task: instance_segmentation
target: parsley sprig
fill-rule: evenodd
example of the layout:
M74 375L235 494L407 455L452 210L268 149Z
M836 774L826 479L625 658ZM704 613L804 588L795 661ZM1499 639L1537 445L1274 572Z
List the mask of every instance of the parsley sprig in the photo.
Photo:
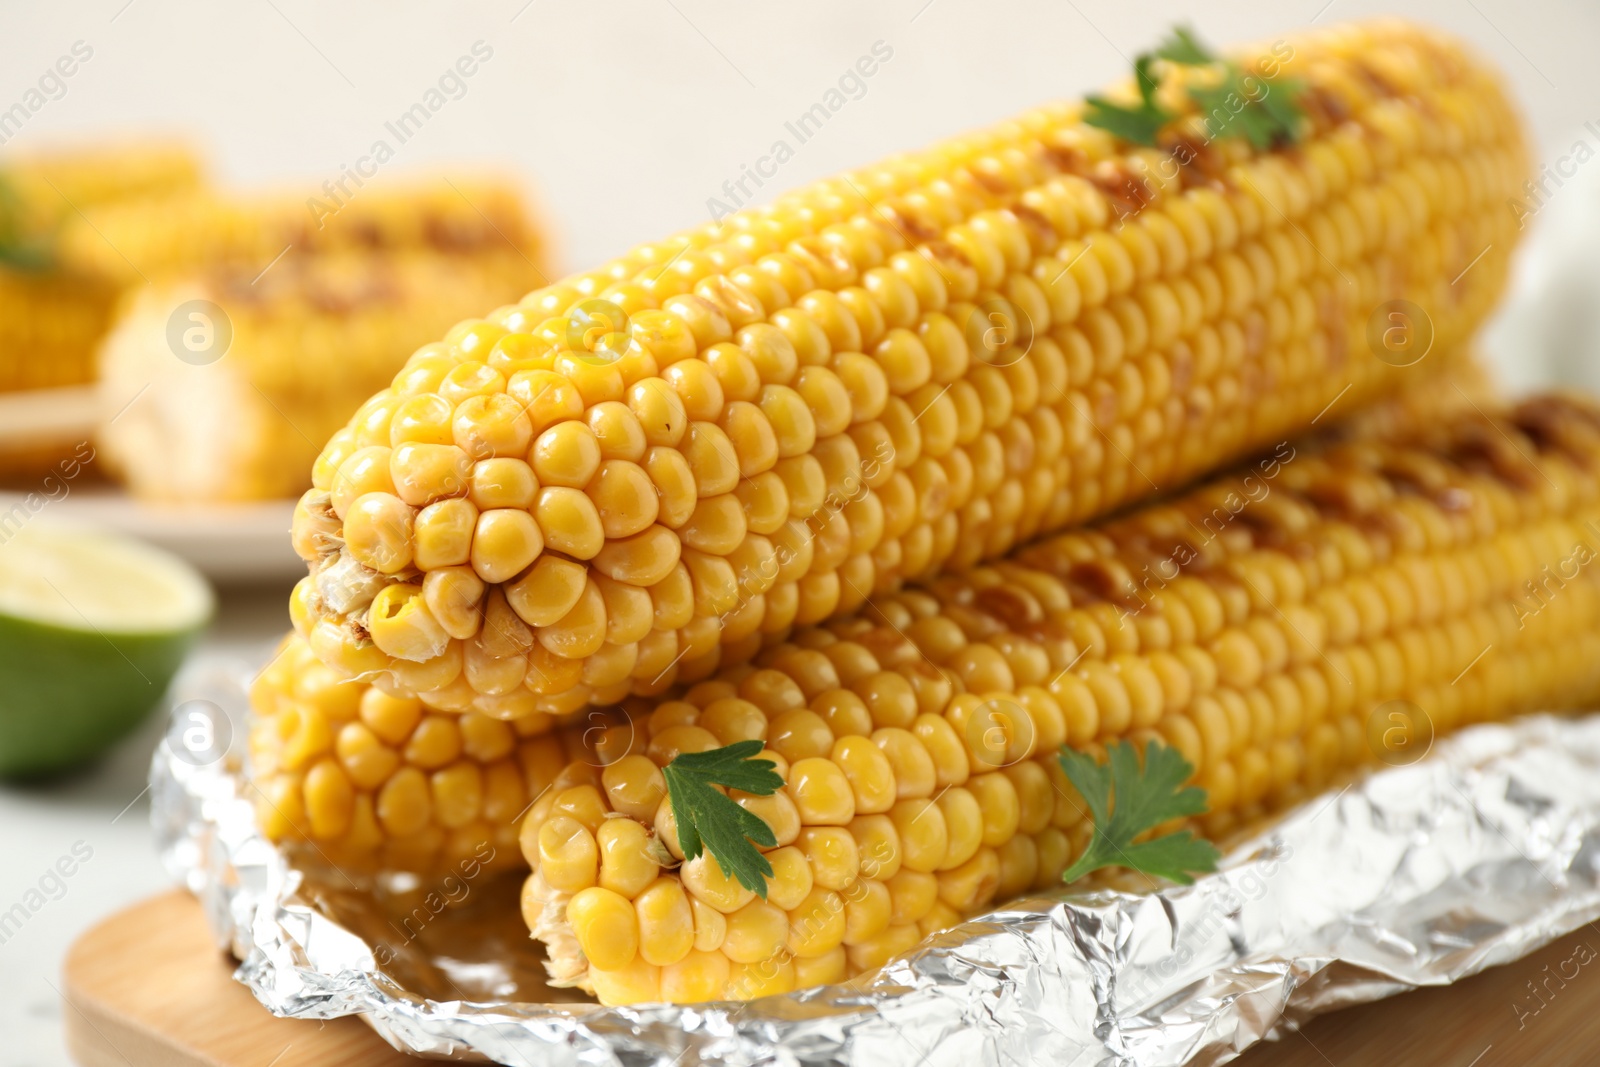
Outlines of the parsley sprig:
M748 740L705 752L679 754L663 770L681 849L686 860L693 860L707 850L724 873L765 900L767 893L766 880L774 870L756 846L776 847L774 830L764 821L716 789L716 785L760 796L770 796L785 784L773 761L755 758L764 748L763 741Z
M1155 70L1157 61L1184 66L1214 68L1215 81L1190 86L1187 95L1209 124L1212 116L1223 115L1223 121L1211 131L1214 137L1243 136L1259 151L1295 142L1304 116L1298 101L1305 85L1298 79L1284 77L1271 79L1250 75L1237 63L1217 56L1184 27L1178 27L1156 50L1138 55L1134 64L1140 100L1137 105L1120 104L1098 96L1088 97L1084 121L1129 142L1158 148L1160 131L1181 116L1157 103L1155 96L1160 83ZM1251 80L1259 87L1252 92Z
M41 271L49 268L54 261L48 240L29 230L25 205L21 196L4 172L0 172L0 267L9 267L23 271Z
M1150 742L1145 749L1142 766L1137 748L1124 740L1109 747L1105 765L1086 754L1064 749L1058 757L1064 772L1083 797L1093 817L1094 831L1087 850L1063 875L1064 882L1072 882L1099 868L1122 866L1181 884L1191 884L1192 874L1214 871L1221 855L1210 842L1195 838L1191 831L1184 830L1136 843L1137 836L1171 819L1202 814L1207 810L1207 792L1197 787L1183 787L1195 770L1176 749Z

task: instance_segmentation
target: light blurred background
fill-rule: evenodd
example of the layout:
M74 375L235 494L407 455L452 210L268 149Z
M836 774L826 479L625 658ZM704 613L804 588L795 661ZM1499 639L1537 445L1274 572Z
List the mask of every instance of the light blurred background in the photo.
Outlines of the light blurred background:
M1579 0L1236 0L1227 3L927 0L744 5L727 0L636 0L590 4L537 0L317 4L304 0L98 0L82 4L0 4L0 175L16 157L155 134L190 146L219 197L275 195L295 211L368 157L380 140L394 150L351 203L398 195L431 176L492 172L529 199L544 236L511 239L527 268L559 276L707 218L732 182L783 138L795 153L750 199L760 203L782 189L1126 76L1130 57L1182 21L1215 45L1267 40L1308 25L1396 13L1436 24L1471 41L1502 68L1531 126L1535 162L1556 174L1530 208L1513 294L1484 339L1486 353L1509 389L1559 380L1600 386L1600 162L1599 5ZM0 786L0 913L19 900L76 841L90 844L94 857L24 925L0 940L0 1067L62 1063L57 975L65 946L88 922L166 883L148 840L144 775L159 716L90 770L39 784ZM188 555L221 582L218 616L194 655L249 665L288 624L284 602L296 563L287 548L287 504L224 509L205 502L181 512L130 502L119 489L85 483L52 509L152 537ZM860 91L802 145L784 126L819 101L862 56L881 60ZM221 399L204 397L145 414L151 422L228 419ZM30 418L44 418L39 405L0 407L0 441ZM391 127L418 102L437 106L403 144ZM268 254L235 270L294 272ZM165 279L130 279L130 299ZM22 472L10 487L25 494L35 473ZM71 76L47 76L71 55Z

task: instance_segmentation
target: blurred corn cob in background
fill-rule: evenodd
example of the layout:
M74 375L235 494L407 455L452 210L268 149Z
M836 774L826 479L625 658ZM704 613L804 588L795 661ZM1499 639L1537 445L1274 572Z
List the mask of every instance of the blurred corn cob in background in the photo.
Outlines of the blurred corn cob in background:
M105 147L65 149L8 157L0 168L8 231L49 237L80 213L132 197L165 195L198 188L202 180L201 167L195 155L187 147L167 142L109 144Z
M108 407L124 410L99 436L105 459L137 496L166 501L242 501L294 496L305 489L318 450L372 391L385 383L417 344L442 332L469 310L512 299L543 278L547 247L509 184L439 181L366 191L316 227L305 203L278 198L228 200L213 195L126 205L90 217L65 243L75 256L109 277L154 281L136 293L103 346L101 371Z
M1062 746L1093 753L1116 739L1167 744L1195 766L1211 812L1198 822L1209 835L1324 790L1340 770L1377 758L1400 763L1421 757L1436 734L1518 713L1590 706L1600 691L1600 567L1600 415L1596 404L1545 396L1506 412L1417 427L1411 440L1357 439L1321 448L1278 452L1236 474L1100 527L1047 540L1006 561L877 598L865 616L811 630L696 685L634 725L633 743L568 766L572 786L538 800L522 825L523 850L535 869L524 891L525 919L550 950L553 979L592 990L604 1003L748 998L861 974L991 901L1053 886L1090 836L1082 801L1054 758ZM727 856L655 866L652 834L679 858L679 810L667 795L662 769L677 756L759 739L787 784L773 796L729 795L774 831L764 900L723 873ZM645 844L618 850L601 842L632 836Z
M553 285L427 346L326 445L297 514L295 542L312 573L296 592L292 615L323 660L354 676L380 676L438 706L512 713L531 702L550 712L664 689L717 644L779 639L790 628L846 613L898 583L1000 556L1022 541L1104 513L1302 429L1336 402L1344 412L1446 367L1500 292L1515 229L1499 204L1526 170L1521 130L1495 78L1448 39L1406 24L1374 23L1295 39L1275 73L1303 110L1291 152L1216 133L1192 105L1162 132L1162 149L1135 147L1085 123L1079 104L1048 106L992 129L812 186ZM1164 101L1192 74L1157 66Z
M61 256L81 269L130 285L143 279L180 278L195 271L236 270L253 279L277 260L342 253L401 254L427 252L467 263L487 274L497 267L516 296L541 281L548 251L515 186L507 180L437 178L364 188L341 205L284 193L241 195L204 191L113 204L73 220L61 230Z
M526 260L506 261L503 256L402 251L379 254L347 252L285 259L269 271L214 269L152 286L136 294L102 348L103 390L128 406L98 437L104 459L136 495L149 499L175 501L237 501L292 497L304 489L321 442L345 422L377 383L387 379L417 340L447 329L465 309L521 292L530 269ZM196 330L197 348L187 351L182 331Z
M187 150L155 144L45 153L0 160L0 392L81 385L94 380L94 351L109 322L120 287L98 272L61 254L61 231L92 212L127 199L162 194L179 194L199 186L199 164Z

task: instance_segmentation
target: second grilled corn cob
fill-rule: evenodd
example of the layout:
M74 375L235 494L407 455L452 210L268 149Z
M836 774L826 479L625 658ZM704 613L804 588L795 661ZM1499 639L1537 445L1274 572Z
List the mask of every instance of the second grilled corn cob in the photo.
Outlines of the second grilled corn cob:
M413 698L392 697L369 686L344 680L316 660L302 640L290 634L251 687L250 774L260 826L269 839L290 848L313 849L338 866L364 872L403 871L437 877L471 856L492 869L516 868L524 863L517 847L517 820L532 802L555 783L569 762L588 760L583 735L605 721L596 715L568 729L544 716L527 716L507 723L476 714L437 714Z
M524 891L525 918L550 951L553 978L591 988L604 1003L749 998L865 972L990 901L1053 885L1091 832L1081 803L1053 757L1062 745L1092 752L1111 740L1161 741L1184 754L1208 794L1207 832L1323 790L1339 769L1377 758L1400 762L1420 756L1437 733L1523 711L1585 707L1600 689L1600 514L1600 407L1545 397L1500 414L1423 429L1399 444L1371 438L1274 455L1251 469L1099 529L1049 540L1008 561L876 600L869 616L810 631L702 682L649 714L633 748L609 747L603 768L569 767L574 785L537 802L522 825L522 847L534 870ZM765 899L732 880L709 854L673 869L650 859L652 833L679 857L677 816L661 774L675 755L758 739L788 784L772 797L730 794L774 831ZM643 843L625 850L601 847L620 835Z
M1132 148L1083 123L1077 106L1044 108L993 130L807 189L548 288L424 348L324 449L296 518L295 545L311 566L293 605L297 625L326 662L451 708L560 710L668 688L688 659L854 610L877 589L1000 555L1025 539L1091 518L1303 427L1337 399L1349 408L1446 362L1498 294L1513 233L1508 214L1492 209L1523 174L1521 133L1495 80L1451 42L1406 25L1374 24L1296 39L1282 70L1305 81L1306 130L1293 153L1208 137L1204 116L1189 114L1170 153ZM1411 300L1409 328L1433 338L1434 356L1403 371L1368 340L1396 327L1385 300Z

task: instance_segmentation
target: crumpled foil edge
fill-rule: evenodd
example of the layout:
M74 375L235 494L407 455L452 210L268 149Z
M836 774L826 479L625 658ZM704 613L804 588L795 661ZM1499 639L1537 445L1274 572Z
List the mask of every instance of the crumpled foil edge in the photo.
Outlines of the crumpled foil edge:
M322 1019L358 1014L396 1048L428 1057L534 1065L869 1064L873 1067L1048 1063L1062 1067L1170 1067L1219 1064L1317 1014L1424 986L1446 984L1524 956L1600 916L1600 714L1577 720L1542 716L1466 729L1443 741L1420 763L1369 773L1342 791L1307 803L1230 853L1217 874L1146 896L1105 891L1021 901L936 936L884 968L865 988L826 987L740 1004L622 1007L431 1001L402 989L378 971L372 948L297 895L301 877L258 831L241 776L223 762L197 767L175 757L163 741L152 764L153 819L165 865L201 900L220 945L243 961L235 974L274 1015Z

